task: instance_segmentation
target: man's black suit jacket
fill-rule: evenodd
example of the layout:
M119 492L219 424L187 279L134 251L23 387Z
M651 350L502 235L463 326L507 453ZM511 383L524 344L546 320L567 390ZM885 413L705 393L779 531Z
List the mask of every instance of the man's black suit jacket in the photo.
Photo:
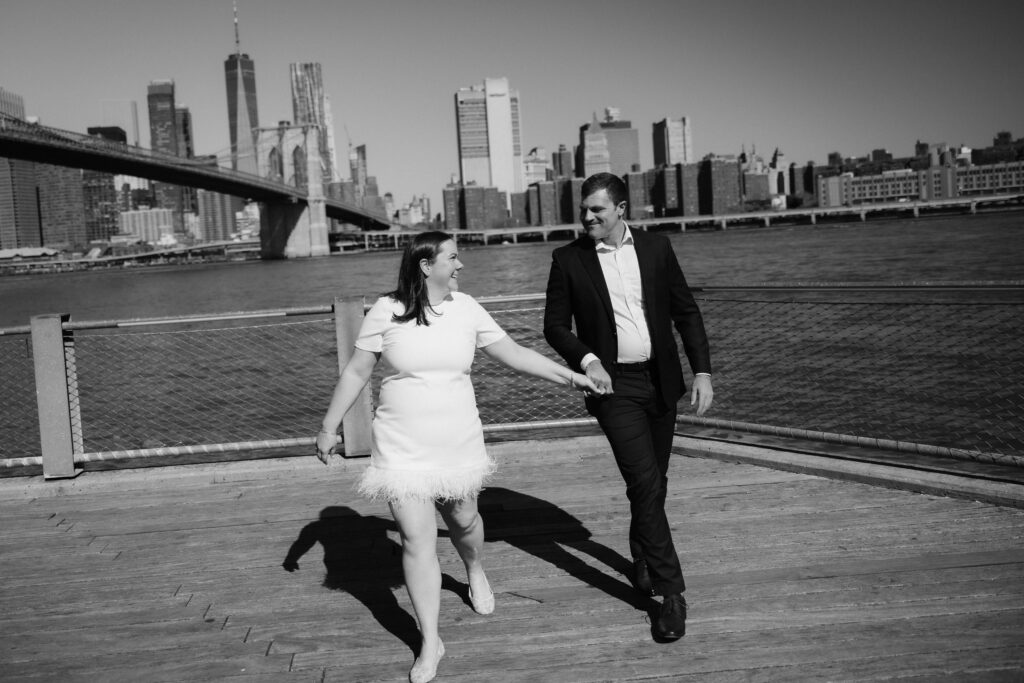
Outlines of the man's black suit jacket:
M700 310L694 300L670 243L664 236L631 229L640 270L646 319L650 333L656 380L661 398L667 408L675 405L685 392L683 374L672 327L678 331L692 371L711 373L709 345ZM593 239L585 235L555 250L546 291L544 334L547 341L565 360L571 368L578 369L586 353L594 353L609 371L617 358L617 334L610 298ZM571 329L575 320L576 333Z

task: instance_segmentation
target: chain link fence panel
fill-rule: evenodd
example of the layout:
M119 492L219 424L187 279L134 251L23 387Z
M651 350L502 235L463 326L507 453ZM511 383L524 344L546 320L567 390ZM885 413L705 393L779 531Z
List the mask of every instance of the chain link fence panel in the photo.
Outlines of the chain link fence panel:
M474 364L472 376L482 423L486 425L553 421L588 418L581 392L565 385L557 385L532 377L515 373L478 350ZM531 349L564 365L564 361L552 350L543 337L543 299L539 305L501 308L490 311L495 320L519 345Z
M39 424L35 391L35 382L31 335L25 334L0 335L0 459L41 456Z
M715 398L714 417L795 429L938 446L977 453L979 459L993 460L992 455L1024 455L1024 349L1018 339L1024 304L775 301L709 298L701 302L713 349Z
M315 434L337 378L336 348L333 319L321 319L208 327L188 325L181 329L138 332L76 333L75 346L84 443L86 452L111 451L294 438Z

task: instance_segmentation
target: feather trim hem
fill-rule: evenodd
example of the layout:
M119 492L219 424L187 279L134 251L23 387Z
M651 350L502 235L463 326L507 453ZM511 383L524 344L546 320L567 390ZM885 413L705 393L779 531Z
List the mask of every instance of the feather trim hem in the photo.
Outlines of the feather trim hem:
M496 463L489 458L482 467L454 472L450 471L433 471L382 469L369 464L356 487L359 494L370 499L397 502L410 499L423 500L457 501L474 497L479 493L487 479L496 471Z

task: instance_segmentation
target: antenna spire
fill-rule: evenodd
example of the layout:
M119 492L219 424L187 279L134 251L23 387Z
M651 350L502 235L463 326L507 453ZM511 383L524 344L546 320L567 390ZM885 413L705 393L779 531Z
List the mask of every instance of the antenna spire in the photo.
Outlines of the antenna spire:
M235 40L236 54L241 54L240 49L239 25L238 23L237 0L233 0L234 28L235 36Z

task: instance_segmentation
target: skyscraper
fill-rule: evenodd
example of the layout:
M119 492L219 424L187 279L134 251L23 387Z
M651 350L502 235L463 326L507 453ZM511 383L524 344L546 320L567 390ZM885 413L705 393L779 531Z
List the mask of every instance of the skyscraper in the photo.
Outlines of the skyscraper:
M487 187L494 187L507 194L521 192L525 188L520 127L521 122L519 93L509 87L508 78L485 78L482 85L459 89L455 95L456 118L461 181L464 186L473 183Z
M39 163L35 163L36 185L39 203L40 227L42 246L68 249L83 248L88 243L82 169Z
M178 140L177 145L178 155L183 158L194 158L194 139L192 127L192 120L191 113L188 107L182 106L175 106L175 126Z
M150 146L153 151L179 156L178 117L175 104L175 86L173 80L151 81L147 94L151 140ZM182 188L176 185L160 182L153 183L155 197L159 207L172 210L174 217L174 227L176 232L183 231L183 219L182 214L184 203Z
M324 148L327 155L328 165L325 170L324 177L325 182L332 182L340 179L340 171L337 156L335 139L333 117L330 98L326 93L324 96L324 113L323 136L326 141Z
M361 145L350 149L349 157L350 175L351 180L354 186L357 200L361 200L366 194L368 174L366 149L366 145Z
M564 144L559 144L559 149L552 157L552 165L555 178L564 177L573 177L573 166L572 153L568 150Z
M236 197L212 191L201 189L195 189L195 196L197 223L197 233L193 236L206 241L217 241L228 240L236 230L235 211L235 203ZM197 162L205 164L212 168L218 168L218 160L216 155L203 155L196 158Z
M35 165L31 162L0 157L0 249L8 249L20 247L37 247L42 246L38 203L36 193ZM23 98L19 95L0 88L0 115L12 118L24 120L25 111Z
M175 85L173 80L151 81L147 89L147 97L152 150L177 156L179 137L177 131L177 119L175 109Z
M259 126L258 118L254 62L247 54L241 53L237 12L237 3L234 5L235 53L228 56L224 63L227 97L232 169L256 175L258 171L255 149L255 135L252 131Z
M337 181L337 165L332 120L329 101L324 92L321 63L291 63L290 73L293 114L293 123L297 125L315 125L320 127L321 131L319 147L324 183Z
M690 124L688 117L681 117L677 119L667 118L653 124L653 142L654 162L655 166L671 165L681 163L685 164L695 161Z
M591 122L580 127L580 143L577 148L576 171L579 176L584 178L598 172L610 172L620 177L634 170L639 170L639 142L638 131L632 128L630 121L620 119L619 109L612 107L607 107L603 121L599 121L595 113Z
M118 232L120 211L114 175L94 170L83 170L82 174L86 237L87 241L106 240ZM127 134L121 127L111 126L109 127L89 127L87 131L89 135L96 136L109 141L127 145Z
M176 127L178 138L178 155L183 158L194 159L194 139L191 113L188 107L182 106L175 106ZM182 211L195 213L197 209L195 188L187 187L181 187L182 205Z

